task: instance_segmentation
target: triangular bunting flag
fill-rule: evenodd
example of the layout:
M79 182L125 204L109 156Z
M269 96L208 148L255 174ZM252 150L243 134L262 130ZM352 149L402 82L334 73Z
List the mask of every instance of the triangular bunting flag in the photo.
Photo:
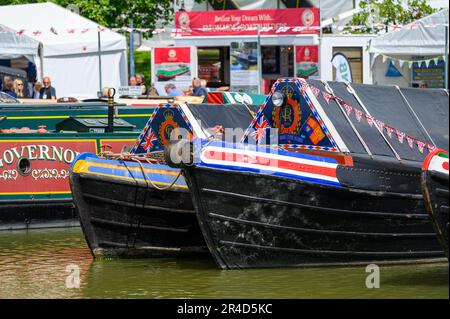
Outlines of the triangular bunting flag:
M437 57L433 59L435 66L437 66L439 62L439 57Z
M327 103L328 104L329 104L332 97L331 95L325 92L322 92L322 94Z
M399 65L401 69L406 61L404 60L399 60Z
M415 61L408 61L408 67L411 68L414 62Z
M384 124L385 126L384 122L380 121L381 120L377 120L375 121L378 127L381 131L384 129Z
M393 128L389 126L385 126L386 130L387 133L390 138L392 138L392 134L394 130Z
M370 126L371 127L372 127L374 123L374 119L373 116L369 115L370 114L365 114L365 117L367 121Z
M436 151L436 147L434 145L428 144L427 146L430 153L434 151L435 149Z
M431 61L432 60L425 60L425 64L426 68L428 68Z
M382 55L382 62L385 63L388 58L386 55Z
M397 129L396 128L396 132L398 139L398 141L401 143L403 143L404 138L406 134L402 132Z
M311 89L316 98L318 98L318 96L320 92L320 91L317 87L311 86Z
M358 121L359 122L360 122L363 114L362 112L356 109L354 109L355 115Z
M348 117L349 115L350 117L351 112L353 109L354 108L350 105L346 103L344 103L344 107Z
M410 147L411 148L413 148L414 139L407 135L406 137L408 144Z
M418 148L421 153L423 153L425 145L427 144L421 141L416 141L417 143Z

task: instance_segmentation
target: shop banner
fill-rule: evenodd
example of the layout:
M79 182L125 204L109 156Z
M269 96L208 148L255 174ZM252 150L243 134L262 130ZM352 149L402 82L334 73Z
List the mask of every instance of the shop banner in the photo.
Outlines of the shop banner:
M352 75L350 63L345 55L341 53L336 53L331 61L333 66L336 70L335 81L344 82L352 82Z
M441 59L437 64L433 61L428 63L422 62L420 63L414 62L412 66L412 82L419 83L423 81L427 83L428 88L432 88L436 89L445 88L445 62Z
M260 82L258 67L258 61L257 42L232 42L230 48L230 82L231 86L230 90L235 92L254 93L258 93L258 86Z
M153 54L153 64L152 68L153 72L153 83L161 96L166 96L165 87L169 83L174 84L178 89L183 90L187 89L191 85L193 76L192 69L193 69L191 55L191 47L167 47L165 48L155 48Z
M317 76L318 74L319 50L318 46L295 46L295 63L296 77L303 78L308 78L311 76Z
M318 8L298 8L294 9L271 9L249 10L236 10L193 12L176 12L175 21L177 32L177 36L183 37L196 36L209 36L256 35L259 26L261 35L285 35L308 34L319 34L319 12Z

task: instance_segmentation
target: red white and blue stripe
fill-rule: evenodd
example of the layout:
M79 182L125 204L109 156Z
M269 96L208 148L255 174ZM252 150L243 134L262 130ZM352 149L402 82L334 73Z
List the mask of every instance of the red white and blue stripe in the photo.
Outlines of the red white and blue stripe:
M338 164L335 159L328 157L297 153L262 147L256 148L252 146L235 144L219 143L214 142L204 147L200 155L200 160L197 164L198 166L230 170L263 174L295 179L302 181L326 185L337 186L341 186L336 173Z

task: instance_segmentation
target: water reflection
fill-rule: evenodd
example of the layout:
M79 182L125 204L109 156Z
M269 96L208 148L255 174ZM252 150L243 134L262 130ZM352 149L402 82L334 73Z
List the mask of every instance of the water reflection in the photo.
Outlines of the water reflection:
M207 258L195 260L187 259L93 260L85 243L81 229L51 230L0 233L0 298L198 298L400 298L448 298L448 263L438 264L381 267L381 289L367 289L365 285L366 273L364 267L243 270L226 271L218 270L211 259ZM68 263L78 264L81 271L81 289L66 289L65 282L67 274L65 269Z

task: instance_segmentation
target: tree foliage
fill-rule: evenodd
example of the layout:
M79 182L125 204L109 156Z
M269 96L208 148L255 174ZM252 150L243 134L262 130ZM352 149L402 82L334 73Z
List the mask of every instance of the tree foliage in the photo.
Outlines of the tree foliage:
M435 12L436 10L427 4L427 0L365 0L360 2L361 11L353 16L352 20L346 26L364 26L360 29L353 29L349 28L346 30L355 33L375 33L391 25L405 25Z

